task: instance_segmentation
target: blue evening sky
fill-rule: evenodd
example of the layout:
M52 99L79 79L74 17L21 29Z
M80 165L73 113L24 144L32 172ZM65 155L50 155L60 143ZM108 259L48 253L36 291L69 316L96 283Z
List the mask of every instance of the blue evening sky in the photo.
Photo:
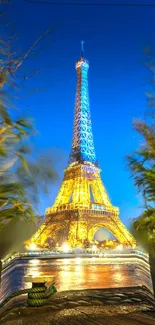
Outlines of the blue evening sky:
M67 7L28 3L23 0L14 0L14 4L10 9L10 14L16 22L16 32L20 38L19 44L24 52L44 30L50 26L54 26L53 32L41 44L42 51L27 63L27 70L45 69L27 82L25 88L47 88L39 93L32 92L32 95L20 100L20 104L24 110L28 110L30 115L35 119L39 134L35 140L38 149L54 149L58 162L57 168L60 174L60 181L51 188L50 195L46 197L42 196L40 213L44 213L46 207L52 205L63 175L63 170L66 166L71 146L76 80L75 62L79 59L80 51L80 39L85 40L85 55L90 64L89 75L89 88L93 131L97 156L102 172L102 179L105 185L113 205L119 206L121 213L121 218L126 224L139 213L140 202L125 163L125 155L135 149L138 143L137 136L132 129L132 121L134 117L142 117L146 109L146 103L145 92L148 86L150 76L143 65L145 58L143 51L145 47L150 45L154 46L155 39L154 35L155 25L155 7ZM135 3L155 3L150 0L131 0ZM130 3L130 1L113 0L108 2Z

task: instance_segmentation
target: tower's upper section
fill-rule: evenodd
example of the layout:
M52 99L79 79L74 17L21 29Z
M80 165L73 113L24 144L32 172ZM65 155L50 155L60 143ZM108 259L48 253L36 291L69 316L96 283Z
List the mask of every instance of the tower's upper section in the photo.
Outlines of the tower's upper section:
M76 64L77 76L77 80L76 97L74 115L74 124L72 144L71 152L69 160L69 163L78 162L90 162L96 165L96 157L95 153L93 137L91 121L90 110L89 100L88 85L88 72L89 66L88 62L84 59L83 50L83 44L82 42L81 57Z

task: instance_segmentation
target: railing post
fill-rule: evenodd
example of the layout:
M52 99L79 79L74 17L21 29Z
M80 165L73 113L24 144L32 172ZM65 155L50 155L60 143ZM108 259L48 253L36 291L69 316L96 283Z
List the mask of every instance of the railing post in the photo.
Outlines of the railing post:
M43 277L41 276L37 277L29 276L24 278L26 282L31 282L32 284L32 291L31 289L28 293L28 297L27 302L28 306L33 307L37 307L45 305L47 298L53 293L57 291L54 284L54 277L52 276L47 276L49 277L43 276ZM47 289L46 284L48 282L52 282L51 286Z

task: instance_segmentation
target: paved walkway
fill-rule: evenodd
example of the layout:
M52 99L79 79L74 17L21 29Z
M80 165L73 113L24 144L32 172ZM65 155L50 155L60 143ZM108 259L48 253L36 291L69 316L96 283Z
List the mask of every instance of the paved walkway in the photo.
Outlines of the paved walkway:
M138 287L134 288L105 289L95 290L87 290L59 292L50 297L45 307L33 308L27 307L25 297L22 300L17 298L2 309L0 311L0 324L11 325L69 325L98 325L102 324L115 325L138 325L142 324L155 325L155 304L151 293L144 287ZM21 306L18 305L20 301Z

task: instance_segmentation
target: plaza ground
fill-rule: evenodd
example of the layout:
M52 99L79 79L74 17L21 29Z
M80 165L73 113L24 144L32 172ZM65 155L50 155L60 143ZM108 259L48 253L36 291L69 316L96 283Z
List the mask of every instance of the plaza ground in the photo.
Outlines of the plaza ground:
M102 324L115 325L117 324L122 325L138 325L142 324L155 325L155 303L152 295L146 287L134 287L132 288L103 289L67 291L55 293L50 298L45 306L37 308L38 307L27 307L26 302L26 296L18 297L9 303L4 307L0 309L0 324L11 325L56 325L98 325Z

